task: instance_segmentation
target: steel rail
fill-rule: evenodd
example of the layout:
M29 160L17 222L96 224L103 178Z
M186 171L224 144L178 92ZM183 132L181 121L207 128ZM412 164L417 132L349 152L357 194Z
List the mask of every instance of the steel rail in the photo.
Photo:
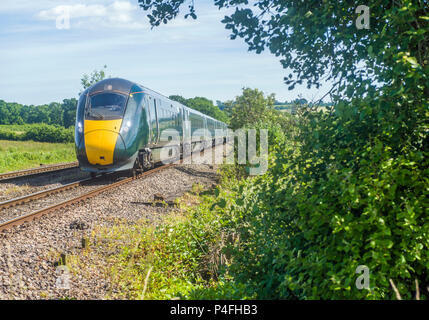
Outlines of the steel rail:
M26 203L30 201L39 199L44 198L50 195L54 194L71 189L75 188L87 182L91 181L95 181L97 179L90 178L85 179L70 183L65 185L44 190L27 195L19 197L9 200L2 202L0 202L0 210L12 207L18 205Z
M39 168L35 168L17 171L8 172L6 173L0 174L0 181L1 181L18 178L36 175L49 172L61 171L66 169L78 167L78 162L69 162L71 163L66 163L62 164L45 166Z
M80 202L96 196L97 195L105 191L110 190L137 179L139 179L160 171L169 168L175 164L167 164L142 173L134 177L127 178L113 183L96 189L89 192L85 194L57 204L50 206L16 218L12 219L0 224L0 231L8 229L14 226L22 225L24 222L28 222L47 214L52 212Z

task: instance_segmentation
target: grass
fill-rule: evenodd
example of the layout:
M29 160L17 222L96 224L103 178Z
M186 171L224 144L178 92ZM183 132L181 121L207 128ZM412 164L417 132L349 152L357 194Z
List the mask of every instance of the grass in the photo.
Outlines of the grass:
M22 193L26 191L30 188L28 185L16 186L18 185L14 185L10 187L5 189L2 193L2 194L6 196L10 194L15 194Z
M195 184L191 191L176 200L177 210L172 210L157 222L142 220L133 225L120 220L110 227L100 226L94 229L89 240L90 245L83 254L68 265L75 277L78 273L82 277L90 276L94 270L105 275L112 287L104 298L111 299L153 299L157 300L172 299L201 299L222 298L229 299L238 297L225 294L218 294L220 288L225 291L226 284L223 279L217 279L220 262L226 259L221 249L224 246L225 238L222 233L222 221L218 214L211 209L212 202L214 197L213 190L204 190L201 185Z
M63 162L69 162L76 161L75 149L73 143L50 143L27 141L12 141L0 140L0 173L31 168L40 166L40 164L51 164Z

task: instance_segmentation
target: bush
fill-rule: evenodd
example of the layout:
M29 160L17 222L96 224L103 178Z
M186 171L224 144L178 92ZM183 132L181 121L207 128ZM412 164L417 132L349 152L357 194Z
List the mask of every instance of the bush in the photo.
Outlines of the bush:
M74 142L74 131L72 127L67 129L59 126L55 126L43 124L41 124L37 126L32 126L24 135L23 140L30 140L42 142L57 142L55 143L64 142Z
M24 125L20 126L16 125L12 126L4 126L0 127L0 139L6 140L19 141L26 141L31 140L39 142L64 143L74 142L74 127L69 128L65 128L60 126L43 124L33 124L31 125Z
M428 172L427 132L421 112L425 109L404 104L397 109L374 100L362 100L346 105L338 105L335 113L307 112L300 117L295 144L278 140L279 144L271 149L270 169L266 175L237 182L230 188L228 196L221 197L217 203L224 208L223 215L230 220L230 232L240 231L240 242L233 246L233 262L228 270L236 284L245 284L248 293L256 293L259 299L391 299L395 297L388 280L392 278L403 298L413 299L416 278L420 284L420 292L425 293L429 280L429 262ZM358 265L367 265L370 271L370 290L358 290L355 285ZM406 118L404 114L411 106L416 112Z
M18 141L22 140L22 136L13 131L9 130L1 129L0 132L0 139L7 140Z

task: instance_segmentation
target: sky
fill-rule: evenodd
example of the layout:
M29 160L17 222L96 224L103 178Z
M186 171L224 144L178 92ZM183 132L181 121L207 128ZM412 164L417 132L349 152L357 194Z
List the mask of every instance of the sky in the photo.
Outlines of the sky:
M212 0L195 1L198 20L184 19L183 14L170 23L152 29L144 12L138 5L138 0L0 0L0 100L36 105L62 101L67 98L77 97L81 89L80 78L107 65L107 75L131 80L167 96L177 94L188 98L200 96L222 101L230 100L241 94L243 87L258 88L266 94L274 93L278 101L292 100L301 96L311 101L322 97L329 89L327 84L320 89L308 89L303 85L289 92L282 78L291 71L282 68L278 58L266 51L261 54L250 52L242 39L229 40L229 32L220 21L229 11L216 9ZM68 29L63 16L67 11L70 17Z

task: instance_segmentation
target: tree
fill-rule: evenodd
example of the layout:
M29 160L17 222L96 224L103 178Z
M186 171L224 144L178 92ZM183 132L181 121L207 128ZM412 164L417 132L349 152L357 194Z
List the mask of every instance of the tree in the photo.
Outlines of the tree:
M34 123L42 123L49 124L50 122L50 113L49 106L47 105L39 105L41 106L36 106L32 108L31 116L32 116L31 122Z
M83 86L82 92L94 84L106 78L105 70L107 69L107 65L104 65L103 69L99 70L94 70L89 76L88 74L84 74L81 80L82 88Z
M63 102L62 106L63 112L63 125L67 128L75 124L76 116L77 100L74 98L70 99L64 99Z
M170 95L169 99L176 101L190 108L194 109L223 122L228 122L228 118L226 114L216 106L214 105L212 101L206 98L202 97L198 97L187 99L179 95Z
M241 0L213 0L219 8L236 7L235 12L223 20L233 39L240 37L257 53L267 49L280 58L283 66L293 71L284 79L290 90L302 83L318 88L325 78L334 82L329 94L334 107L329 113L303 108L293 120L295 127L290 143L275 145L272 165L266 175L241 184L236 194L241 198L234 202L234 195L229 197L227 211L237 208L234 217L247 213L235 230L242 230L233 268L229 268L228 274L247 286L246 292L256 292L258 298L267 299L389 299L394 296L388 281L392 278L402 294L412 300L419 279L421 293L429 281L428 251L429 245L427 234L429 223L426 200L428 187L429 131L428 101L429 93L429 13L427 0L368 1L365 8L360 1ZM141 7L149 12L151 25L165 23L177 16L180 7L188 2L193 10L193 0L140 0ZM371 271L371 290L355 290L357 265L367 265ZM234 111L236 107L248 111L248 99L241 98L234 101L232 122L236 127L248 120L240 118L246 113ZM362 6L370 19L368 29L359 24Z
M308 101L304 98L295 98L297 99L293 100L292 104L298 105L300 106L308 104Z
M173 95L169 96L169 99L176 101L186 106L187 106L187 99L179 95Z
M243 128L242 127L255 125L257 123L266 121L270 116L274 105L275 99L273 93L265 98L263 92L256 89L244 88L242 95L235 98L235 101L229 103L231 106L231 119L230 124L233 129Z
M222 20L226 28L231 31L231 39L242 37L248 45L250 50L259 53L267 49L280 58L284 68L290 68L295 73L295 77L291 74L284 78L290 89L304 82L310 87L314 86L319 87L322 81L332 79L335 83L331 91L334 98L351 98L373 93L379 84L389 84L399 91L403 84L411 81L406 79L408 69L412 69L424 83L420 91L424 90L429 97L428 72L428 60L429 48L427 39L428 23L428 0L400 1L378 0L367 3L370 22L370 29L358 28L355 24L359 17L358 7L363 3L359 0L345 1L309 1L261 0L249 2L248 0L214 0L214 4L219 8L236 8L235 12ZM161 0L157 1L139 0L140 7L148 12L148 18L153 27L174 19L187 3L190 9L185 17L196 18L193 0Z
M196 98L191 98L186 101L188 106L191 108L199 111L220 121L224 122L228 122L228 119L225 113L218 108L218 107L214 105L212 101L206 98L202 97L194 97Z
M368 2L363 12L370 13L366 18L369 22L368 28L358 24L362 19L361 0L342 1L327 0L319 1L268 0L214 0L214 4L219 8L236 8L235 12L221 20L231 32L231 39L243 38L250 50L259 53L266 49L281 59L282 66L293 71L284 79L290 91L298 84L306 84L308 88L315 86L317 89L325 79L334 82L329 92L320 101L329 96L337 113L360 114L362 118L375 114L382 122L378 126L386 127L384 137L394 151L400 153L404 144L412 144L416 148L421 150L429 148L427 111L429 92L429 42L427 36L429 29L428 0L402 0L398 1L378 0ZM153 27L174 19L186 4L190 4L187 17L196 18L193 0L139 0L140 7L148 12L149 21Z
M219 109L223 111L226 106L222 101L218 100L216 100L216 104Z
M63 112L62 105L59 103L54 102L49 104L49 124L54 124L58 125L63 126Z
M4 101L0 100L0 124L10 124L10 113L9 109Z

